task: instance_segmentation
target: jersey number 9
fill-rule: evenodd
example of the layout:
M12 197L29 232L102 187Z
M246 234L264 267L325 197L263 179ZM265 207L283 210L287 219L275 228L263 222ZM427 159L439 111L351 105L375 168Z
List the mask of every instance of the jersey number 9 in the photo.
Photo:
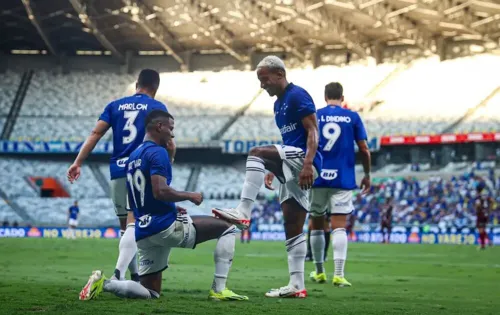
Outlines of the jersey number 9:
M340 136L341 132L341 128L338 124L333 122L328 122L330 123L325 124L322 129L322 135L325 139L329 140L328 141L323 148L323 151L331 151L334 145Z
M135 191L136 192L137 190L140 194L140 207L144 207L145 192L146 180L144 175L140 169L137 169L133 174L127 173L127 179L132 192L132 198L137 209L138 207L137 200Z

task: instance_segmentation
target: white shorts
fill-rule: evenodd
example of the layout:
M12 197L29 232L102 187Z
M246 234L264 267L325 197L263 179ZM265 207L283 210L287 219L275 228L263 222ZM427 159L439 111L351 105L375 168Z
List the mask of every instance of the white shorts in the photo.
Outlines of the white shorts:
M119 178L117 179L111 180L111 197L115 207L115 211L116 215L120 218L127 218L127 209L129 209L129 206L127 194L127 178Z
M78 226L78 220L76 219L71 219L71 217L68 221L68 225L70 226L74 226L74 227Z
M293 198L308 212L309 207L309 191L301 189L298 183L299 179L299 175L303 167L304 163L305 153L302 149L295 147L283 145L275 145L279 153L282 160L282 170L285 177L277 176L277 177L281 184L279 192L280 203ZM318 177L317 171L313 166L314 172L314 180Z
M353 196L352 191L348 190L344 190L329 188L312 188L310 196L311 202L310 208L311 216L322 216L326 214L339 215L346 215L350 214L354 210L353 201L352 202Z
M139 275L142 276L159 272L161 272L167 268L171 249L175 247L180 248L186 248L193 249L196 244L196 229L190 216L186 214L182 215L178 214L176 221L168 228L156 234L137 241L139 268Z

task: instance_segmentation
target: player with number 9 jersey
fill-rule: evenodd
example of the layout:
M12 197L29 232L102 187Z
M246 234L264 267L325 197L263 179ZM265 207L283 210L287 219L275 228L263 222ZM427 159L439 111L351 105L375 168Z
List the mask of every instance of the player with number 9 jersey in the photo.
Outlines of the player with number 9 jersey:
M367 146L367 134L360 116L355 112L341 106L344 99L342 84L333 82L325 86L325 99L327 106L317 111L319 134L319 150L323 156L323 168L311 191L311 203L310 207L312 231L310 240L313 258L317 269L310 274L310 278L316 282L325 282L327 279L323 264L324 260L324 247L325 241L331 241L329 236L326 240L323 233L325 213L331 214L330 221L333 232L332 239L332 246L334 250L334 259L335 269L333 284L340 287L351 286L344 276L344 267L347 254L347 216L354 211L352 190L357 188L355 177L355 141L361 153L365 175L361 183L364 193L368 193L370 186L370 167L371 159L369 150Z
M313 187L333 188L345 190L352 190L357 187L355 179L355 142L367 140L367 136L365 128L359 114L350 110L337 106L329 105L317 111L319 131L320 136L319 143L319 147L323 157L323 167L320 175L315 182Z

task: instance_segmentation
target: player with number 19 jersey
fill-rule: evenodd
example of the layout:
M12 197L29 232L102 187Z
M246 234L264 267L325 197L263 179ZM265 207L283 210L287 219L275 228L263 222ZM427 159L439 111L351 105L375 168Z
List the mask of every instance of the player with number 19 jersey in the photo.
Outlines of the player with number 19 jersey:
M323 156L323 167L320 175L315 182L313 187L322 188L332 188L344 190L352 190L357 188L355 177L355 142L365 140L367 140L367 134L361 118L357 113L339 106L329 105L318 110L317 114L320 138L319 143L319 149Z
M113 153L110 162L110 174L112 180L126 177L126 165L130 154L143 142L145 134L145 119L149 112L153 110L162 110L167 111L166 106L161 102L156 100L145 94L138 93L132 96L125 97L109 103L105 108L99 119L108 123L111 127L113 131Z
M152 141L144 141L130 156L127 173L127 188L130 207L137 219L135 232L137 241L158 233L168 228L177 219L177 212L175 203L171 202L161 201L154 198L151 181L151 176L155 175L159 175L166 178L168 186L172 180L172 168L167 150Z

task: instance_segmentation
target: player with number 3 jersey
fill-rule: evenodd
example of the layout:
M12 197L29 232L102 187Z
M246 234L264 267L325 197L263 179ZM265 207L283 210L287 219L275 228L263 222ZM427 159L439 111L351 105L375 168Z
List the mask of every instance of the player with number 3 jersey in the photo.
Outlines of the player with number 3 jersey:
M332 242L335 270L332 284L341 287L352 285L344 278L344 266L347 254L347 236L346 231L347 217L354 209L352 198L352 190L357 188L355 177L355 152L354 141L358 146L361 154L365 174L361 184L364 193L368 193L370 186L370 168L371 158L367 143L367 135L362 120L358 114L341 106L344 99L342 85L338 83L331 83L325 86L325 99L327 106L317 111L318 124L320 137L319 142L319 150L323 156L323 168L311 191L311 203L310 212L312 219L311 244L312 254L317 269L311 273L310 278L316 282L323 282L327 280L323 265L324 257L325 238L323 233L324 219L328 211L331 216L331 226L333 231Z
M110 160L111 196L115 207L115 211L120 221L121 235L118 260L116 266L114 277L119 280L123 280L128 266L133 280L138 281L138 269L135 255L137 250L134 234L134 219L132 211L127 215L128 206L126 180L126 167L129 156L143 141L145 136L145 119L150 112L154 110L168 111L163 103L154 99L160 83L159 73L150 69L145 69L140 72L136 85L136 91L134 95L118 99L108 104L100 116L96 125L87 139L74 162L68 170L68 180L72 183L80 177L80 167L95 147L97 143L111 127L113 134L113 152ZM175 154L175 143L169 142L169 154L172 159Z

